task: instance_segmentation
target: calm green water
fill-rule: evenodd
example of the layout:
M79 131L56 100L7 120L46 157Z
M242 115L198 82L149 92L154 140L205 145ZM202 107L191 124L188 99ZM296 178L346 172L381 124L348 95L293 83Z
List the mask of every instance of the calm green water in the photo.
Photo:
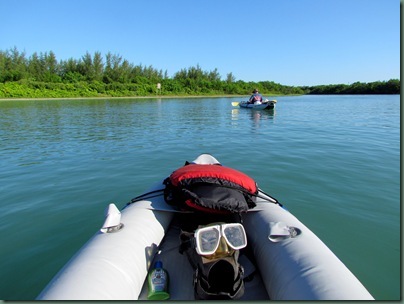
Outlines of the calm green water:
M276 112L232 108L231 103L239 98L183 99L24 101L0 101L0 228L1 232L0 269L0 299L15 300L33 300L56 273L70 258L102 225L105 207L112 201L122 208L129 200L145 191L152 183L165 177L187 160L192 160L201 153L210 153L225 165L233 167L252 176L265 191L273 195L320 237L362 282L376 299L399 299L401 283L400 269L400 96L319 96L279 97Z

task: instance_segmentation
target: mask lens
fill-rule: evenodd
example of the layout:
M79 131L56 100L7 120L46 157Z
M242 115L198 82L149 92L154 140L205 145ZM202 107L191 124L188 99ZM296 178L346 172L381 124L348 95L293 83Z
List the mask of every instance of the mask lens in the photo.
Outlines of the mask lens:
M220 232L218 228L216 227L205 227L207 228L198 229L196 232L197 252L201 255L206 255L213 254L216 250L219 244L220 238Z
M222 226L223 232L223 234L229 246L236 250L246 247L247 243L247 240L244 228L241 224L227 224Z

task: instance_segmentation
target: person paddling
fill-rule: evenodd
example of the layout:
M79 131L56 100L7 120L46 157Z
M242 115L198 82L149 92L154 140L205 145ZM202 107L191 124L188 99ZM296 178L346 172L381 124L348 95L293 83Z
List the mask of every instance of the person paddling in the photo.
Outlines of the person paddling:
M259 93L258 89L254 89L252 93L253 93L250 98L248 102L248 103L252 104L257 103L257 102L262 103L263 99L262 95L260 94Z

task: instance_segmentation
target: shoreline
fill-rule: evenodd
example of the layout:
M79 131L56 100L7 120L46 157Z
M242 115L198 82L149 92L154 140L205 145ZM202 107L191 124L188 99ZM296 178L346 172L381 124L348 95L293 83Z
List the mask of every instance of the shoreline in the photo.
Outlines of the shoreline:
M167 95L159 95L155 96L151 95L149 96L128 96L118 97L108 96L86 97L50 97L38 98L26 97L4 98L0 98L0 102L3 101L16 101L39 100L71 100L92 99L157 99L180 98L221 98L225 97L229 98L234 97L247 98L250 96L244 95L171 95L173 96Z
M244 98L248 99L251 95L236 95L226 94L224 95L165 95L135 96L124 96L116 97L110 96L76 97L45 97L41 98L35 97L26 97L4 98L0 97L0 102L5 101L10 101L49 100L87 100L92 99L96 100L105 99L165 99L174 98L179 99L179 98L183 99L190 98L188 99L205 98ZM268 97L265 98L283 97L298 96L311 95L315 96L324 95L379 95L401 95L399 94L273 94L269 95L263 95Z

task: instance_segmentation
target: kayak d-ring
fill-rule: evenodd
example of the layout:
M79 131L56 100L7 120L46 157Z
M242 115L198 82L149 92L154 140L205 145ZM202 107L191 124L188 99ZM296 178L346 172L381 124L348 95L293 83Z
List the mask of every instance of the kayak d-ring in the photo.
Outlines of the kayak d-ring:
M111 233L120 231L124 226L120 221L121 219L121 214L120 212L114 203L112 203L106 208L105 213L105 220L103 225L101 229L99 230L103 233Z
M302 233L300 229L295 227L289 226L286 223L282 222L270 222L269 225L270 225L269 230L268 239L273 242L279 242L290 238L294 238L298 236Z

